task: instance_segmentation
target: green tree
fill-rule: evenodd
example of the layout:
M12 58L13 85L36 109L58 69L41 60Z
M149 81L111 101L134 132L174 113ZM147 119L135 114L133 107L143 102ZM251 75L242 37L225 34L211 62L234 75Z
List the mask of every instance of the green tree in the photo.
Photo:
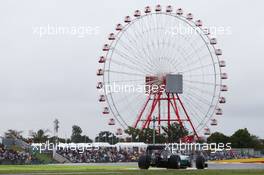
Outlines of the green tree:
M71 142L78 143L91 143L92 141L88 136L84 135L82 135L82 130L79 126L75 125L73 125L72 128Z
M188 135L189 133L187 129L186 128L182 128L181 125L175 122L170 125L170 127L164 126L162 128L165 134L166 138L166 139L169 143L173 143L173 142L175 143L180 141L180 139Z
M86 135L82 135L81 139L82 143L92 143L94 141L91 139L87 136Z
M49 137L49 141L53 143L57 140L56 139L59 141L57 142L66 143L70 143L71 142L70 139L64 138L59 138L61 137L55 138L57 137L51 136L53 137Z
M23 131L19 131L11 129L10 129L6 132L5 133L5 138L20 139L24 138L22 136Z
M184 128L183 128L178 124L173 122L168 130L168 127L161 127L161 133L157 133L159 132L155 129L155 143L176 142L179 142L180 138L184 137L184 136L188 135L188 130ZM129 128L125 130L125 133L132 137L132 141L137 142L153 143L153 129L151 128L146 128L142 130L137 128L129 127Z
M207 139L207 142L210 143L214 143L219 144L217 143L222 143L226 144L226 143L230 142L230 137L227 136L222 133L218 132L216 132L212 133Z
M36 132L34 132L31 134L33 142L38 143L43 143L47 141L49 137L50 136L46 133L50 132L47 130L40 129Z
M82 138L81 133L82 135L82 130L79 126L75 125L74 126L73 124L72 129L71 141L75 143L81 143L82 142Z
M128 127L124 132L127 134L131 137L131 141L135 142L139 141L139 138L138 137L141 131L140 129L132 127Z
M253 138L252 138L250 133L248 132L247 128L243 128L245 129L240 129L235 132L230 138L232 145L233 148L252 148L254 146L253 143Z
M98 135L97 137L96 135L95 141L98 142L108 142L110 144L114 144L118 142L118 139L114 133L107 131L101 131Z
M154 131L155 133L155 143L164 143L166 142L166 138L165 133L160 133L160 135L156 129L155 130L155 131L152 130L154 129L150 128L146 128L139 134L139 138L140 142L153 143L153 133Z
M258 137L254 135L251 135L253 148L261 150L264 149L264 145L261 139Z

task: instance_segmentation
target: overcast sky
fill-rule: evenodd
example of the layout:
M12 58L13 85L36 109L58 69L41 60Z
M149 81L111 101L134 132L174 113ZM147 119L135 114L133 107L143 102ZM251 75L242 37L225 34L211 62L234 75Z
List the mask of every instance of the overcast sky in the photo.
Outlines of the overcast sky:
M0 135L10 128L24 131L25 136L29 130L36 130L40 128L52 130L54 118L58 118L60 122L60 136L69 137L71 133L71 125L76 124L82 127L84 133L94 137L100 130L108 129L106 120L101 114L101 105L97 102L98 94L95 87L97 80L95 73L98 67L97 59L101 52L102 44L106 41L106 37L114 28L115 24L121 22L126 15L131 15L135 9L142 9L147 5L154 6L157 2L164 6L170 4L176 7L181 7L187 12L192 12L196 19L201 18L207 26L221 26L230 27L232 34L218 36L219 45L223 50L225 59L227 63L227 72L229 76L228 85L230 90L226 96L228 101L224 108L224 114L219 121L219 126L214 129L229 135L237 129L247 127L252 133L264 138L263 126L264 122L263 112L264 104L263 86L264 82L264 60L263 56L264 42L264 13L263 9L264 3L260 0L184 0L170 1L116 0L112 1L106 0L89 1L85 0L45 0L41 1L35 0L1 0L0 5ZM40 27L47 27L48 25L55 26L89 26L93 31L83 37L75 35L52 35L40 36L36 29Z

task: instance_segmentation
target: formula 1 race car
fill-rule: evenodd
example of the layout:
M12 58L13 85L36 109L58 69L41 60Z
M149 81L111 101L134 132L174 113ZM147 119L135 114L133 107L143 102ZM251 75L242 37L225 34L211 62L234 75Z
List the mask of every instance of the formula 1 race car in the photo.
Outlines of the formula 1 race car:
M185 155L178 153L174 153L170 151L172 150L167 149L165 145L148 145L147 149L145 154L140 156L138 162L138 167L141 169L147 169L151 166L152 167L158 167L172 169L185 169L189 167L192 167L193 163L194 162L195 162L196 168L199 169L203 169L207 167L208 166L203 155L199 154L195 156Z

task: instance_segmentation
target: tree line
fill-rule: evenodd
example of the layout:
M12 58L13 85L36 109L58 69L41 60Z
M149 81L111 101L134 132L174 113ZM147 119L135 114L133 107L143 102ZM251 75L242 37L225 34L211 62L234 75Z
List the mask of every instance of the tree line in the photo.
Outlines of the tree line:
M210 143L231 143L233 148L251 148L260 149L264 149L264 140L257 137L257 136L250 134L247 128L243 128L245 129L239 129L236 131L230 136L226 136L225 134L218 132L213 133L208 137L207 142Z
M111 144L114 144L118 142L138 142L153 143L153 137L155 137L155 143L175 143L180 141L180 139L189 134L189 130L182 128L178 123L173 123L168 127L162 126L159 133L156 129L147 128L142 130L137 128L129 127L124 131L128 137L119 137L113 133L109 131L102 131L98 133L94 140L96 142L107 142ZM28 138L24 138L22 135L22 131L13 130L11 129L5 132L5 138L12 138L21 139L28 143L43 143L48 140L51 142L60 141L58 142L69 143L71 142L76 143L91 143L94 141L88 136L83 134L82 128L74 124L72 127L72 133L70 138L58 138L49 135L50 131L48 130L40 129L36 132L32 132ZM212 133L207 139L207 143L231 143L233 148L247 148L264 149L264 140L259 138L252 134L250 134L247 128L239 129L230 136L224 134L219 132Z

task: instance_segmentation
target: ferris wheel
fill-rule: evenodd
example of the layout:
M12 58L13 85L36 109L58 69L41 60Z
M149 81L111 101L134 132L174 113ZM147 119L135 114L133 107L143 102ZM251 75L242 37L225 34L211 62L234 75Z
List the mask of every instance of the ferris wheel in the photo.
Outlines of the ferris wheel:
M110 33L108 37L108 41L103 45L102 54L99 58L99 68L97 71L98 80L97 87L100 91L99 100L103 105L103 109L102 114L109 116L109 125L119 125L118 132L122 133L121 128L126 128L130 126L143 129L149 127L153 122L157 122L157 129L160 133L161 126L170 126L174 121L190 131L192 136L199 138L201 134L210 135L210 127L217 126L219 116L223 115L222 106L227 101L221 93L228 90L227 86L222 82L229 77L223 70L226 64L222 57L222 50L217 47L217 41L215 37L211 36L209 29L204 27L201 20L194 20L192 13L184 14L181 8L175 9L169 5L162 9L161 5L156 5L154 9L149 6L145 7L144 11L136 10L133 16L126 16L123 23L116 24L115 32ZM155 86L156 88L155 92L151 89Z

